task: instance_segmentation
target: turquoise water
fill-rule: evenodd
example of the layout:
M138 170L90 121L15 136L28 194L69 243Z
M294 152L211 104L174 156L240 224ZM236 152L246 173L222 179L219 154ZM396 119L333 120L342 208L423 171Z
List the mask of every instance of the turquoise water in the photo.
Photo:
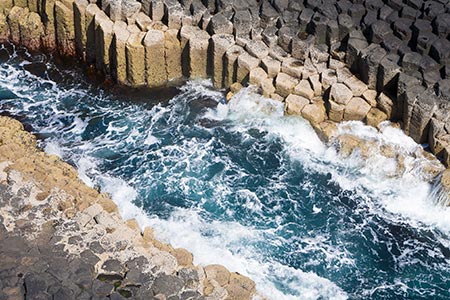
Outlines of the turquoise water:
M357 123L349 123L341 128L341 132L350 132L366 140L396 145L406 156L407 169L394 177L395 163L379 155L376 148L371 158L363 159L356 154L346 158L340 157L334 148L323 144L304 119L283 117L283 106L244 89L227 105L222 93L213 90L207 81L188 83L177 89L125 93L100 86L81 75L83 71L71 65L69 69L55 64L45 56L19 55L9 47L0 50L0 112L21 119L40 139L40 144L47 152L57 154L77 167L83 181L110 193L119 206L124 217L135 217L141 224L154 226L159 237L178 247L185 247L195 254L196 263L221 263L233 270L249 275L257 282L259 292L272 299L450 299L450 209L434 205L430 196L431 186L420 178L420 157L414 154L419 146L396 129L388 126L381 133Z

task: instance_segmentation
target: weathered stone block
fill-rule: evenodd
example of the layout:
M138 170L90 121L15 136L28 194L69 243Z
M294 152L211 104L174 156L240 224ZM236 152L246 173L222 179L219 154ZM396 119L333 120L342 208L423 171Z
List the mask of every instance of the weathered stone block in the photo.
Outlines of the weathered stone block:
M130 34L127 28L127 23L120 21L114 22L113 31L114 35L113 37L112 50L113 48L112 54L113 52L111 63L111 72L112 76L118 83L123 85L127 83L127 67L126 48L126 44Z
M374 47L369 46L361 52L360 68L361 72L360 71L361 78L371 89L375 89L377 85L379 64L386 54L386 51L378 45Z
M14 5L13 0L0 0L0 13L5 15L6 16L8 15L10 10Z
M14 0L13 3L14 1L14 6L25 8L28 8L28 5L27 0Z
M318 124L322 122L326 119L326 112L325 108L324 103L319 101L315 101L314 103L308 104L303 108L302 113L302 117L304 118L314 125Z
M170 29L165 32L165 39L164 41L165 53L164 53L166 65L167 77L169 81L179 79L182 77L182 65L181 61L182 57L182 51L180 43L178 39L178 35L179 31L176 29Z
M212 43L213 69L213 83L216 88L221 88L225 86L224 79L226 67L225 62L225 53L230 47L234 45L234 39L233 35L229 34L214 34L211 39Z
M41 49L41 38L45 33L44 25L42 24L40 16L36 12L31 12L26 16L22 15L22 17L19 21L20 29L21 40L21 44L26 47L31 51L37 51Z
M146 78L147 86L152 87L156 87L164 85L167 81L166 65L165 60L165 52L164 41L165 39L164 32L156 30L149 30L145 36L143 44L145 48L145 58Z
M280 71L281 67L281 62L270 57L266 57L262 59L262 67L267 73L270 78L274 78Z
M252 56L249 53L245 52L238 57L237 81L243 83L244 83L248 81L248 76L251 70L257 67L258 67L259 63L260 63L260 59L257 58Z
M134 32L130 34L130 35L126 44L127 70L127 76L128 82L131 86L136 87L143 86L146 84L145 77L145 49L142 43L146 33L138 33Z
M429 128L431 119L435 110L436 110L438 101L436 101L436 97L431 89L430 89L418 95L417 100L414 105L412 111L410 123L410 129L409 133L412 138L418 143L422 143L427 141L428 137Z
M273 47L273 46L277 45L278 41L278 35L277 37L278 28L274 26L270 26L266 28L265 28L261 34L262 39L265 44L269 47Z
M96 37L95 35L96 61L96 65L97 69L102 71L105 74L110 74L110 50L113 38L113 23L103 11L98 11L94 17L95 23L95 29Z
M378 43L378 44L382 42L384 37L385 36L390 33L391 33L391 29L389 24L388 23L381 20L377 20L379 21L374 22L370 28L369 33L369 38L372 43Z
M6 16L1 12L0 13L0 42L7 42L10 34L9 27Z
M450 63L450 41L441 38L434 41L431 46L430 51L430 56L434 59L440 64L442 65Z
M20 20L27 18L29 12L27 8L23 8L18 6L16 6L11 9L9 14L7 17L7 21L9 26L10 34L10 39L13 43L18 44L19 44L21 40L20 37L20 26L19 24Z
M86 33L86 61L87 63L91 63L95 62L96 55L95 40L96 35L95 32L95 16L100 10L100 9L97 5L93 4L89 4L86 8L85 19L86 23L85 27Z
M362 96L364 92L368 89L366 84L360 80L355 76L352 76L345 80L344 83L352 92L354 97L358 97Z
M327 24L329 20L328 18L319 13L315 13L308 27L308 32L314 34L315 38L315 42L318 44L325 44L326 42L327 30Z
M223 13L216 13L211 19L208 28L209 33L212 34L233 34L233 23L230 22Z
M301 113L303 109L306 105L310 104L309 100L303 97L298 95L290 94L285 100L285 104L284 111L286 115L294 115L301 116Z
M345 85L342 83L337 83L331 86L330 95L330 99L339 104L347 105L350 100L352 99L353 95L352 91Z
M361 55L361 51L366 48L367 48L368 44L366 40L364 39L354 38L350 38L347 44L347 48L345 60L350 69L355 72L359 72L360 71L359 66L360 64L359 59Z
M341 104L339 104L331 100L330 99L327 103L327 109L328 117L331 121L338 122L342 122L344 119L344 115L345 105Z
M316 97L318 97L322 95L322 85L320 81L320 75L318 74L310 76L309 76L308 80L309 80L312 90L313 89L315 98Z
M314 91L311 86L310 82L307 80L301 80L298 85L295 86L294 91L295 94L306 98L310 100L314 98Z
M88 0L76 0L73 5L74 13L74 22L75 44L78 57L85 59L86 43L86 9L89 4Z
M152 23L152 21L149 16L143 13L144 12L139 12L136 16L136 24L142 32L143 31L147 31L151 25Z
M273 78L265 78L261 83L261 90L263 97L267 97L268 98L276 92L276 90L273 83Z
M367 125L371 126L376 127L382 122L387 120L388 118L386 114L382 111L374 107L373 106L367 114L366 119L366 121Z
M245 48L251 55L258 58L258 59L262 59L268 56L269 52L268 47L261 41L257 41L251 40L246 44Z
M224 82L225 86L229 86L235 82L237 81L237 62L238 58L241 54L245 52L245 51L241 46L235 45L234 45L227 50L225 54L225 60L226 70L224 78Z
M281 71L289 75L298 79L302 79L302 74L304 67L304 63L300 60L293 58L287 58L282 62Z
M371 107L365 100L359 97L355 97L350 100L350 102L346 105L344 113L344 120L357 120L361 121L365 118L369 111L370 111Z
M316 41L316 37L314 35L303 32L299 37L295 37L292 39L291 46L291 53L293 57L298 59L303 60L308 57L308 56Z
M389 119L392 119L394 116L395 111L394 110L394 103L392 99L384 93L380 93L377 98L377 107L387 115Z
M164 4L164 2L163 1L153 0L151 2L150 0L149 15L153 21L162 21L165 15Z
M328 69L323 72L320 75L321 82L324 90L326 90L331 86L337 83L337 76L335 70Z
M194 36L189 39L189 70L190 78L205 78L209 75L208 66L208 52L209 42L210 36L205 31L201 31L202 33Z
M242 10L244 11L239 11L235 12L233 19L234 31L235 36L238 37L248 37L250 33L252 26L252 17L249 11L247 10Z
M257 68L252 69L249 74L249 84L254 85L258 87L260 87L263 81L264 80L268 78L267 74L262 68L258 67L255 67Z
M377 82L377 90L381 91L386 90L390 91L395 94L395 90L397 86L398 75L400 72L399 60L399 56L395 54L388 54L381 60L379 68L379 79Z
M293 77L288 75L284 73L279 73L276 78L275 80L276 90L277 93L284 97L286 97L293 92L294 89L298 83L298 80Z

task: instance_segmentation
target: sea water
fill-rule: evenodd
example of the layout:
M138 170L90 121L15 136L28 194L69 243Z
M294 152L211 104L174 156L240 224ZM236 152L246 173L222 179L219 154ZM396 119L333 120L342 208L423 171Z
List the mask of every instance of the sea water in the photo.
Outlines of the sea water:
M340 132L353 134L367 141L394 146L406 157L404 170L398 175L395 161L375 152L367 159L357 153L343 159L332 147L321 142L308 122L298 117L284 117L282 103L259 96L250 89L243 89L227 104L222 92L214 90L208 81L193 81L175 89L131 93L118 91L88 82L80 68L56 66L53 60L41 55L32 56L9 47L0 49L0 112L17 118L39 137L40 145L46 152L55 154L77 167L81 180L108 193L118 205L123 218L136 218L141 226L153 226L159 238L171 243L175 247L183 247L194 253L196 264L219 263L250 277L256 282L259 293L270 299L450 299L450 208L436 205L432 197L432 186L421 178L420 159L415 154L420 147L399 130L386 124L381 132L355 121L341 125Z

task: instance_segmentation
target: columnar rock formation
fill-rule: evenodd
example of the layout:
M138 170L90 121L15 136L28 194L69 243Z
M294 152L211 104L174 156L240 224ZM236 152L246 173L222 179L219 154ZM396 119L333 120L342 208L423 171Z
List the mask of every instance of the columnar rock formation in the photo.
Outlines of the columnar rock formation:
M250 299L255 292L255 283L245 276L230 272L221 265L193 266L193 255L184 249L172 247L155 239L152 229L147 227L142 231L134 219L125 221L121 219L116 204L105 195L87 186L81 182L75 169L55 156L46 154L37 149L35 137L24 130L20 122L0 116L0 299L125 299Z
M234 90L249 83L258 86L263 95L284 102L287 114L301 115L310 121L320 132L330 121L361 120L374 126L385 120L400 122L405 132L419 143L428 143L433 152L449 166L450 160L450 5L448 0L421 1L379 0L352 1L290 0L202 0L124 0L118 1L56 0L1 0L0 5L0 39L24 45L31 50L56 50L61 55L78 57L122 85L156 87L183 79L211 77L217 88L229 88L234 84Z

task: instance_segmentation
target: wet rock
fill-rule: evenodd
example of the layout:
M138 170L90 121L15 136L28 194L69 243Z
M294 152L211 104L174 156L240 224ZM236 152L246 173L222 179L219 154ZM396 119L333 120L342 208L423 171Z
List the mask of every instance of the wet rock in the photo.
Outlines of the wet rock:
M156 278L151 288L155 295L160 294L162 294L166 296L166 297L174 295L178 293L182 288L184 284L182 280L175 276L162 274Z

